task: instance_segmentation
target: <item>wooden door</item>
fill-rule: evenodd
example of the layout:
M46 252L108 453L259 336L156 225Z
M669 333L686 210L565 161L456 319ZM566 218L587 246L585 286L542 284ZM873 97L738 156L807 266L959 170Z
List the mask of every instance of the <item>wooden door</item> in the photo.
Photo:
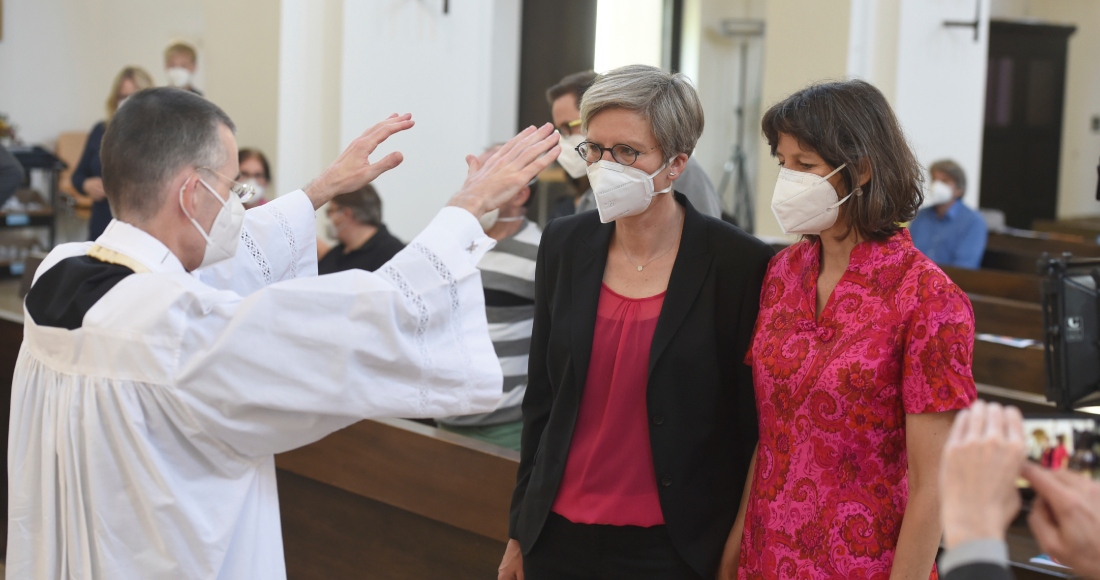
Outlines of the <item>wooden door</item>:
M1067 43L1075 27L991 20L980 199L982 207L1003 210L1009 227L1030 229L1035 219L1053 219L1056 214L1066 66Z

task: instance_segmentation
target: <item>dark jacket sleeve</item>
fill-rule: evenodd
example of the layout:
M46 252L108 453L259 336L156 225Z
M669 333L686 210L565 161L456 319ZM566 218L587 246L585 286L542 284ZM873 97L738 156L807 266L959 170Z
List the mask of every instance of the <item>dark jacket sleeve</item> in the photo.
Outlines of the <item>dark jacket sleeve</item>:
M0 145L0 205L7 201L15 192L19 187L24 179L25 173L24 169L20 162L5 148Z
M962 566L953 570L942 576L942 580L1013 580L1014 576L1011 571L1004 567L995 564L985 563L976 563Z
M554 240L555 223L550 223L544 232L537 256L535 280L535 309L528 367L528 382L522 405L523 427L521 439L521 458L517 473L517 481L511 502L509 524L509 538L516 538L521 508L535 463L538 447L550 413L553 399L547 362L547 356L550 332L549 287L553 281L547 279L547 247L561 247L561 242Z
M89 134L80 160L72 174L71 181L74 188L82 194L86 193L83 186L86 179L96 177L101 177L101 172L99 160L101 146L106 127L105 123L101 122L95 125Z

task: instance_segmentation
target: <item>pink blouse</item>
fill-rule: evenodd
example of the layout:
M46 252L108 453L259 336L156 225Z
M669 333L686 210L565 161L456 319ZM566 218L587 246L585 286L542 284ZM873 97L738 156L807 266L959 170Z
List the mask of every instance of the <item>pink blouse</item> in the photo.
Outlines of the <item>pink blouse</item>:
M908 498L905 415L949 411L968 407L977 395L971 372L975 320L968 298L944 273L913 246L908 230L902 230L885 242L862 242L851 252L850 263L818 320L815 316L820 243L800 242L778 254L771 262L764 283L754 340L746 362L753 367L760 431L758 453L742 545L739 578L888 578ZM938 577L933 565L929 578Z
M646 395L647 391L650 348L666 293L639 299L625 298L604 285L601 289L589 367L563 476L552 511L575 523L649 527L665 524L657 489L650 442Z

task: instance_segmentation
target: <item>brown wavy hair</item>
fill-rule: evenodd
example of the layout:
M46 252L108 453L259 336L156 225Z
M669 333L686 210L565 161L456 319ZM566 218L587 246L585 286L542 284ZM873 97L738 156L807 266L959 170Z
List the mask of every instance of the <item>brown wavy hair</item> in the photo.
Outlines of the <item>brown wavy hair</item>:
M898 231L903 223L914 219L923 201L923 172L894 113L883 94L869 83L860 79L814 84L791 95L768 109L762 120L762 130L775 157L780 134L786 134L796 138L803 149L815 151L833 168L848 164L840 173L848 192L862 189L842 204L841 218L847 222L846 238L854 230L865 240L886 240ZM872 171L869 182L860 188L860 170L867 167Z

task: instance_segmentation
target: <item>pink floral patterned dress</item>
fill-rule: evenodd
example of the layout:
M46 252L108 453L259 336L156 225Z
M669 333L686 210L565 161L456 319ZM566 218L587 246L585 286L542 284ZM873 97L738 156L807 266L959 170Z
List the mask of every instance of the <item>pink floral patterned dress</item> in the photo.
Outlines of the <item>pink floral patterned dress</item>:
M848 267L819 318L815 320L820 242L800 242L778 254L771 262L764 283L754 340L746 362L753 367L760 433L758 452L742 544L739 578L805 578L888 579L908 497L905 415L950 411L968 407L977 396L971 370L975 318L968 298L944 273L914 247L907 229L882 242L863 242L853 249Z

